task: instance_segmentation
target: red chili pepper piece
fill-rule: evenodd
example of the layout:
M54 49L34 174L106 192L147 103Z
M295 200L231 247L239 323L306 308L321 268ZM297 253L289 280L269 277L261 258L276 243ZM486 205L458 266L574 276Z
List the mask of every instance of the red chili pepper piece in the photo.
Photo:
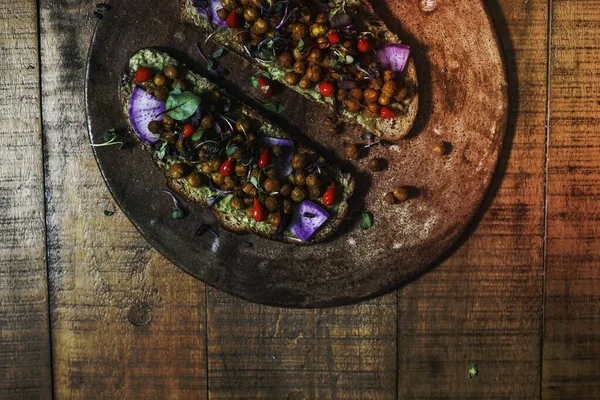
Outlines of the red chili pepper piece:
M257 79L259 89L262 94L267 97L273 95L273 87L272 82L268 79L260 75Z
M235 11L231 11L233 12L230 12L226 19L226 23L229 28L235 28L239 27L240 23L239 17L237 13Z
M251 214L253 219L258 222L262 221L265 219L266 213L264 207L260 204L259 200L255 198L253 201L253 206L251 210Z
M190 124L186 124L183 129L182 132L182 136L183 138L187 138L191 136L195 133L195 128L194 126Z
M322 199L324 205L326 206L330 206L334 204L335 203L336 191L335 184L332 182L328 189L324 192Z
M357 43L357 47L360 53L367 53L371 51L371 45L369 40L367 39L369 38L361 38Z
M271 160L269 149L265 149L259 156L257 164L259 168L263 168L270 164L270 158Z
M382 106L380 109L380 117L384 119L389 119L398 117L397 116L397 115L393 110L386 106Z
M332 96L335 92L335 88L333 84L328 82L323 82L318 85L319 92L325 97L329 97Z
M153 73L149 68L145 67L138 67L135 74L133 79L135 83L142 83L147 81L153 78L154 74Z
M234 171L234 159L230 156L227 160L222 163L220 167L220 171L221 175L226 176L226 177L231 175Z

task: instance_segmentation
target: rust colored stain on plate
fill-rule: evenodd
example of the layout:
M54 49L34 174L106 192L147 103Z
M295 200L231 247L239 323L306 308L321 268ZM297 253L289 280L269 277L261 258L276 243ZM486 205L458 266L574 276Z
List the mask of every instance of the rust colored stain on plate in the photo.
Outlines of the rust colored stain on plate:
M193 234L201 223L214 223L211 212L189 204L189 217L173 221L169 197L152 191L166 187L163 176L153 165L149 155L138 146L131 151L120 151L113 147L95 148L99 166L116 201L148 241L163 254L192 275L217 288L248 300L279 306L310 307L346 304L389 291L423 271L445 253L466 228L481 204L492 177L505 133L508 105L505 71L496 36L483 4L471 1L419 0L401 1L373 2L374 7L391 29L412 46L419 73L421 105L417 122L409 138L390 146L372 148L369 156L352 165L339 160L345 142L361 142L359 128L350 126L342 135L332 135L322 124L330 115L326 109L284 89L276 99L286 106L285 114L274 119L299 137L322 150L329 158L355 173L358 188L351 205L355 216L344 223L340 232L329 242L307 247L287 245L249 235L241 236L220 230L220 239L208 234L198 237ZM104 130L112 127L125 128L125 121L119 109L117 89L118 80L129 56L141 47L157 47L170 53L198 72L204 67L194 46L205 38L193 28L179 23L177 1L154 2L151 7L140 0L114 3L114 10L99 22L90 53L86 91L88 118L91 140L101 143ZM251 100L246 93L252 93L250 78L257 71L229 53L219 60L230 73L222 83L242 99ZM419 189L418 197L390 207L381 201L385 193L397 185L410 185ZM363 206L375 215L375 223L371 229L362 232L357 225L358 212ZM382 157L390 161L387 170L374 174L365 171L370 157ZM430 149L442 140L451 143L452 151L444 157L436 156Z

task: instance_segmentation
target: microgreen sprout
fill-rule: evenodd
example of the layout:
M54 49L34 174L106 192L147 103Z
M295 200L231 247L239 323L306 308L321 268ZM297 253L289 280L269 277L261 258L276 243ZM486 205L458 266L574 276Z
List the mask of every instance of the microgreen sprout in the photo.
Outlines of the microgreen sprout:
M91 143L92 148L93 147L104 147L108 146L119 145L119 149L123 148L124 143L123 141L119 141L116 133L116 129L112 128L108 130L103 134L103 140L105 140L101 143Z
M374 136L373 134L367 132L361 135L361 139L366 140L367 140L367 144L361 147L362 148L359 149L364 150L377 145L383 145L383 144L380 139L373 140Z
M172 211L171 215L173 219L181 219L185 217L185 213L180 205L180 203L172 192L168 190L156 190L159 192L165 193L169 195L171 197L174 207Z

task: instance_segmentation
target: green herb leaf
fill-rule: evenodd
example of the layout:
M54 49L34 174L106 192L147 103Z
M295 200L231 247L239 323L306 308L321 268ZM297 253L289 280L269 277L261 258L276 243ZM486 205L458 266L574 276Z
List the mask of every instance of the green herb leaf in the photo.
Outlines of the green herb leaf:
M175 208L172 212L172 218L175 219L180 219L184 218L185 215L183 210L179 208Z
M258 179L254 176L253 175L250 179L250 182L257 188L259 188Z
M215 59L220 57L222 56L224 52L224 48L221 47L212 53L211 58Z
M207 68L208 70L212 70L214 66L214 61L212 58L207 61Z
M240 149L238 148L239 147L234 145L227 148L226 151L227 156L231 156Z
M269 111L280 114L281 113L285 110L285 107L281 104L279 103L269 102L264 104L265 109L266 109Z
M471 379L475 378L478 374L479 372L477 363L472 363L469 367L468 371L468 375L470 379Z
M163 141L161 145L154 153L156 157L160 160L164 159L168 145L168 143L167 141Z
M105 3L98 3L96 6L99 11L104 12L108 11L112 9L112 6L109 5Z
M109 217L115 214L115 211L108 210L104 210L104 214L105 216L109 216Z
M173 119L181 121L191 117L197 110L201 102L200 97L190 91L182 92L179 86L170 93L166 103L167 110L169 110L167 114Z
M373 217L371 213L367 212L363 212L360 217L359 225L362 230L366 230L370 228L373 224Z
M200 128L191 136L192 141L199 141L203 136L206 130L205 128Z
M112 128L108 130L103 134L103 139L105 143L109 142L115 139L116 137L116 130L113 128Z
M301 39L300 39L297 45L298 50L301 51L304 49L305 44L303 40Z
M259 86L258 81L258 77L256 76L252 76L251 78L252 84L255 89L258 89Z

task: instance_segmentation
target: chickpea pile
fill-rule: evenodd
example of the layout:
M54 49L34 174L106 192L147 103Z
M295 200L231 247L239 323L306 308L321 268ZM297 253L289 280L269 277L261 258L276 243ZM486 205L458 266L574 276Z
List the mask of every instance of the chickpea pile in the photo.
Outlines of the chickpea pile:
M397 117L397 111L402 111L409 100L407 87L398 81L393 71L382 69L374 59L374 47L379 44L376 36L363 32L357 32L347 28L332 29L328 13L317 11L322 3L310 3L291 0L287 6L287 10L298 10L288 15L284 12L281 0L270 3L264 0L220 0L223 8L217 11L218 18L226 22L231 31L232 39L252 53L271 39L273 56L279 67L285 71L283 79L289 86L297 86L304 90L317 90L325 97L335 97L340 107L352 113L361 113L367 117L393 118ZM338 89L337 84L339 81L351 82L352 89ZM280 24L285 15L284 23Z
M316 167L319 161L313 152L295 150L291 160L292 172L286 176L279 172L277 160L284 156L284 149L279 145L261 146L257 136L261 123L241 114L240 108L231 110L229 101L218 91L205 93L202 103L214 105L214 112L205 114L193 126L191 121L177 121L166 114L160 120L152 121L147 125L150 131L161 136L154 149L166 146L165 153L174 154L176 161L170 164L166 174L171 180L185 180L190 187L195 188L209 186L223 197L231 195L230 204L233 209L245 212L257 221L265 221L277 227L290 218L293 211L293 204L306 200L319 201L332 181L327 167ZM179 78L180 72L176 66L170 65L149 80L140 84L147 92L158 98L166 91L166 95L162 99L166 100L170 89L178 85L185 88L188 82ZM224 115L221 121L213 121L213 115ZM223 125L233 128L224 132ZM194 133L200 130L203 134L197 137Z

